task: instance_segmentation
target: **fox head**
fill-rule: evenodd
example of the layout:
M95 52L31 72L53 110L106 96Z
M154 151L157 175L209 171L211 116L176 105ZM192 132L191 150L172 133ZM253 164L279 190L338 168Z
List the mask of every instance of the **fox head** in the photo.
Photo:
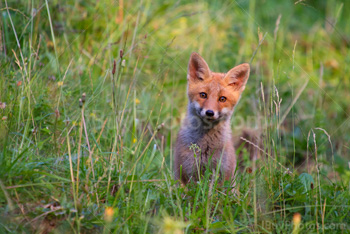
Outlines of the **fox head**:
M242 93L245 88L246 83L249 77L250 67L248 63L241 64L233 68L226 73L220 73L212 72L203 58L198 54L193 52L191 55L188 67L188 72L187 76L188 84L188 88L189 108L190 112L196 115L203 120L217 122L231 117L235 106L238 102Z

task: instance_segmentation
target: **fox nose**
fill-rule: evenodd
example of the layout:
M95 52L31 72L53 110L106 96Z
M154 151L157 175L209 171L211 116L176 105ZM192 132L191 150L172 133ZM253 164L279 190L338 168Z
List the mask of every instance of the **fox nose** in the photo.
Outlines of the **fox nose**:
M214 116L214 111L210 110L207 110L206 113L207 116L212 117Z

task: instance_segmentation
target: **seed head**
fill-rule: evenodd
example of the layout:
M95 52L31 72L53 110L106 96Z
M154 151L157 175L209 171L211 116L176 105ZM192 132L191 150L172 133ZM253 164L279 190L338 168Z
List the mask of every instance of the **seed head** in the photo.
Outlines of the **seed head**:
M56 108L55 113L56 118L59 118L60 117L60 113L58 109L57 110Z
M86 95L85 91L82 95L82 98L81 99L84 104L86 100Z
M113 63L112 75L114 75L116 71L116 60L114 60Z

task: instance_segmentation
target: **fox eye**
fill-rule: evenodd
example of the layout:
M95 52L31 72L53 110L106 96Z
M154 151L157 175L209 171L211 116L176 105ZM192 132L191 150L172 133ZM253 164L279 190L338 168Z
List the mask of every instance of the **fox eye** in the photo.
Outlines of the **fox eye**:
M225 102L226 101L226 97L222 96L219 98L220 103L221 102Z
M203 92L201 92L200 95L201 98L206 99L207 98L207 94Z

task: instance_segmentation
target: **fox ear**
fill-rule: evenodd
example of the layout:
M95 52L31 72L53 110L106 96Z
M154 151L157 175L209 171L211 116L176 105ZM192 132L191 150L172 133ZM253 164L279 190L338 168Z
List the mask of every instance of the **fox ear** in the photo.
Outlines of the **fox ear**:
M210 76L210 70L207 64L203 58L198 54L194 52L191 55L190 60L188 66L188 70L187 79L190 81L202 81L206 79Z
M227 82L229 86L232 86L235 90L239 90L243 91L245 88L245 86L249 77L250 70L250 66L248 63L244 63L233 68L226 74L224 78Z

